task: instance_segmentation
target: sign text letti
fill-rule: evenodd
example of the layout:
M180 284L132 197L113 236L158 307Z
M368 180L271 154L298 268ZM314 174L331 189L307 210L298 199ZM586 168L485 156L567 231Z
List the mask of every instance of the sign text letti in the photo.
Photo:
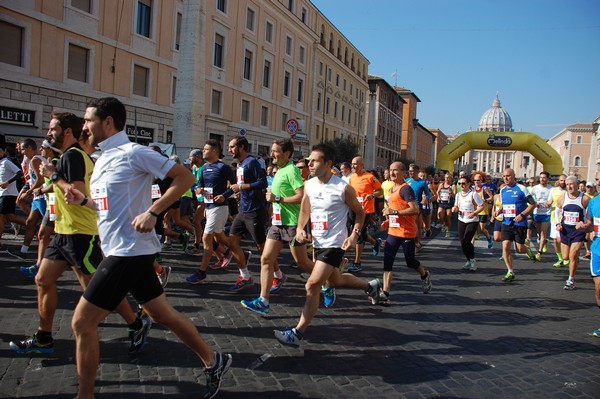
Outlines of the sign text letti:
M35 116L35 111L3 107L0 106L0 122L14 124L30 126L34 126Z

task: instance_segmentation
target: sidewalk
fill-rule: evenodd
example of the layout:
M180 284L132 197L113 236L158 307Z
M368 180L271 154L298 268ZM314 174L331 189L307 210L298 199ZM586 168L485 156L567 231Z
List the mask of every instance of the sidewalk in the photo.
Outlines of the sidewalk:
M600 390L600 339L590 334L600 326L600 312L595 304L593 283L588 273L589 261L581 260L574 291L562 290L567 270L552 268L553 254L544 254L543 263L534 263L519 255L515 260L516 281L507 285L500 281L506 269L500 260L499 243L490 251L478 240L476 251L479 270L474 273L461 271L464 260L454 231L451 239L437 238L425 240L425 248L418 257L432 273L433 291L422 295L418 274L406 268L401 253L396 260L391 307L372 306L362 292L339 288L337 301L331 309L320 309L300 349L283 347L274 339L272 329L295 325L304 301L304 282L298 269L290 269L289 250L279 260L289 279L279 294L273 296L270 319L265 319L242 308L238 301L258 296L258 283L246 292L231 295L226 288L236 279L236 268L232 265L228 270L209 271L207 284L189 285L184 279L199 265L200 259L183 254L177 244L163 254L165 263L174 267L166 292L174 307L191 317L209 343L234 355L231 372L224 381L219 398L478 398L598 398ZM74 398L76 391L73 336L69 321L81 291L70 270L59 281L59 306L55 320L55 354L49 355L19 355L8 349L8 341L21 339L35 330L38 322L35 284L18 273L18 266L29 264L0 252L0 280L3 286L1 299L0 397L33 398ZM98 373L97 398L180 398L201 397L205 383L201 365L195 356L169 332L157 324L150 333L148 344L138 356L129 356L126 328L118 315L110 315L101 326L101 362ZM375 259L366 245L361 278L381 277L383 252ZM258 279L258 258L254 249L250 269ZM2 245L16 248L19 243L6 234Z

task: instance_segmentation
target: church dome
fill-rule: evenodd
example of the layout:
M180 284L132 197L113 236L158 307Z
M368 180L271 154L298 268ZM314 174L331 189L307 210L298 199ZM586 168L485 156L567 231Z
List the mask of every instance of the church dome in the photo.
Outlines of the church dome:
M500 132L504 131L508 132L513 131L510 115L501 107L499 98L497 93L492 105L482 116L479 123L478 131L493 132Z

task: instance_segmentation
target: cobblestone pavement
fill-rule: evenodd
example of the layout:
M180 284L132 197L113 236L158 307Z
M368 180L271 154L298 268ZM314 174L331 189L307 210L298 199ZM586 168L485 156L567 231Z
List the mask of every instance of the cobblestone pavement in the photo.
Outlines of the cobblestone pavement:
M492 250L485 249L485 241L477 241L478 272L464 272L461 268L464 261L457 238L428 239L419 258L432 273L433 291L422 295L418 275L405 267L401 254L396 263L391 307L371 306L363 292L338 288L338 300L331 309L320 309L300 349L282 347L274 338L272 329L296 325L304 299L304 280L297 269L290 268L290 255L286 249L279 261L289 278L280 293L272 297L271 315L267 320L242 308L239 300L258 296L258 284L239 294L229 294L226 288L237 278L235 265L226 270L210 271L207 284L189 285L184 278L198 266L200 258L184 255L178 245L163 253L165 263L174 269L166 292L173 306L190 317L211 345L234 355L232 369L222 385L221 398L473 398L600 398L600 339L591 334L600 324L600 313L594 302L593 282L589 276L589 261L582 259L574 292L562 290L568 271L551 267L555 255L545 254L540 264L519 256L515 262L516 280L508 285L500 281L504 271L497 242ZM20 355L9 350L8 343L31 334L38 324L35 284L18 272L18 266L26 264L4 251L18 248L18 242L5 233L0 254L1 307L0 320L0 397L35 398L74 398L76 391L73 336L69 321L81 291L70 270L59 280L59 304L54 327L55 353L50 355ZM200 397L204 388L204 376L198 359L165 328L154 325L142 354L129 356L126 328L118 315L110 315L101 326L101 359L97 382L97 398L181 398ZM383 254L373 258L368 244L360 277L371 279L381 275ZM258 279L258 256L251 258L251 269Z

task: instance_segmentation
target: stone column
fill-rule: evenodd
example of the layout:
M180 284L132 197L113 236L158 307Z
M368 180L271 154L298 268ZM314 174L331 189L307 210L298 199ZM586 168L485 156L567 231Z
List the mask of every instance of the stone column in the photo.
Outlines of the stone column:
M201 147L207 139L205 115L207 111L205 101L205 79L206 73L205 69L207 52L206 47L205 16L204 2L184 1L184 5L181 35L181 46L179 56L175 107L173 126L174 130L173 141L177 146L177 150L180 155L186 155L191 148Z

